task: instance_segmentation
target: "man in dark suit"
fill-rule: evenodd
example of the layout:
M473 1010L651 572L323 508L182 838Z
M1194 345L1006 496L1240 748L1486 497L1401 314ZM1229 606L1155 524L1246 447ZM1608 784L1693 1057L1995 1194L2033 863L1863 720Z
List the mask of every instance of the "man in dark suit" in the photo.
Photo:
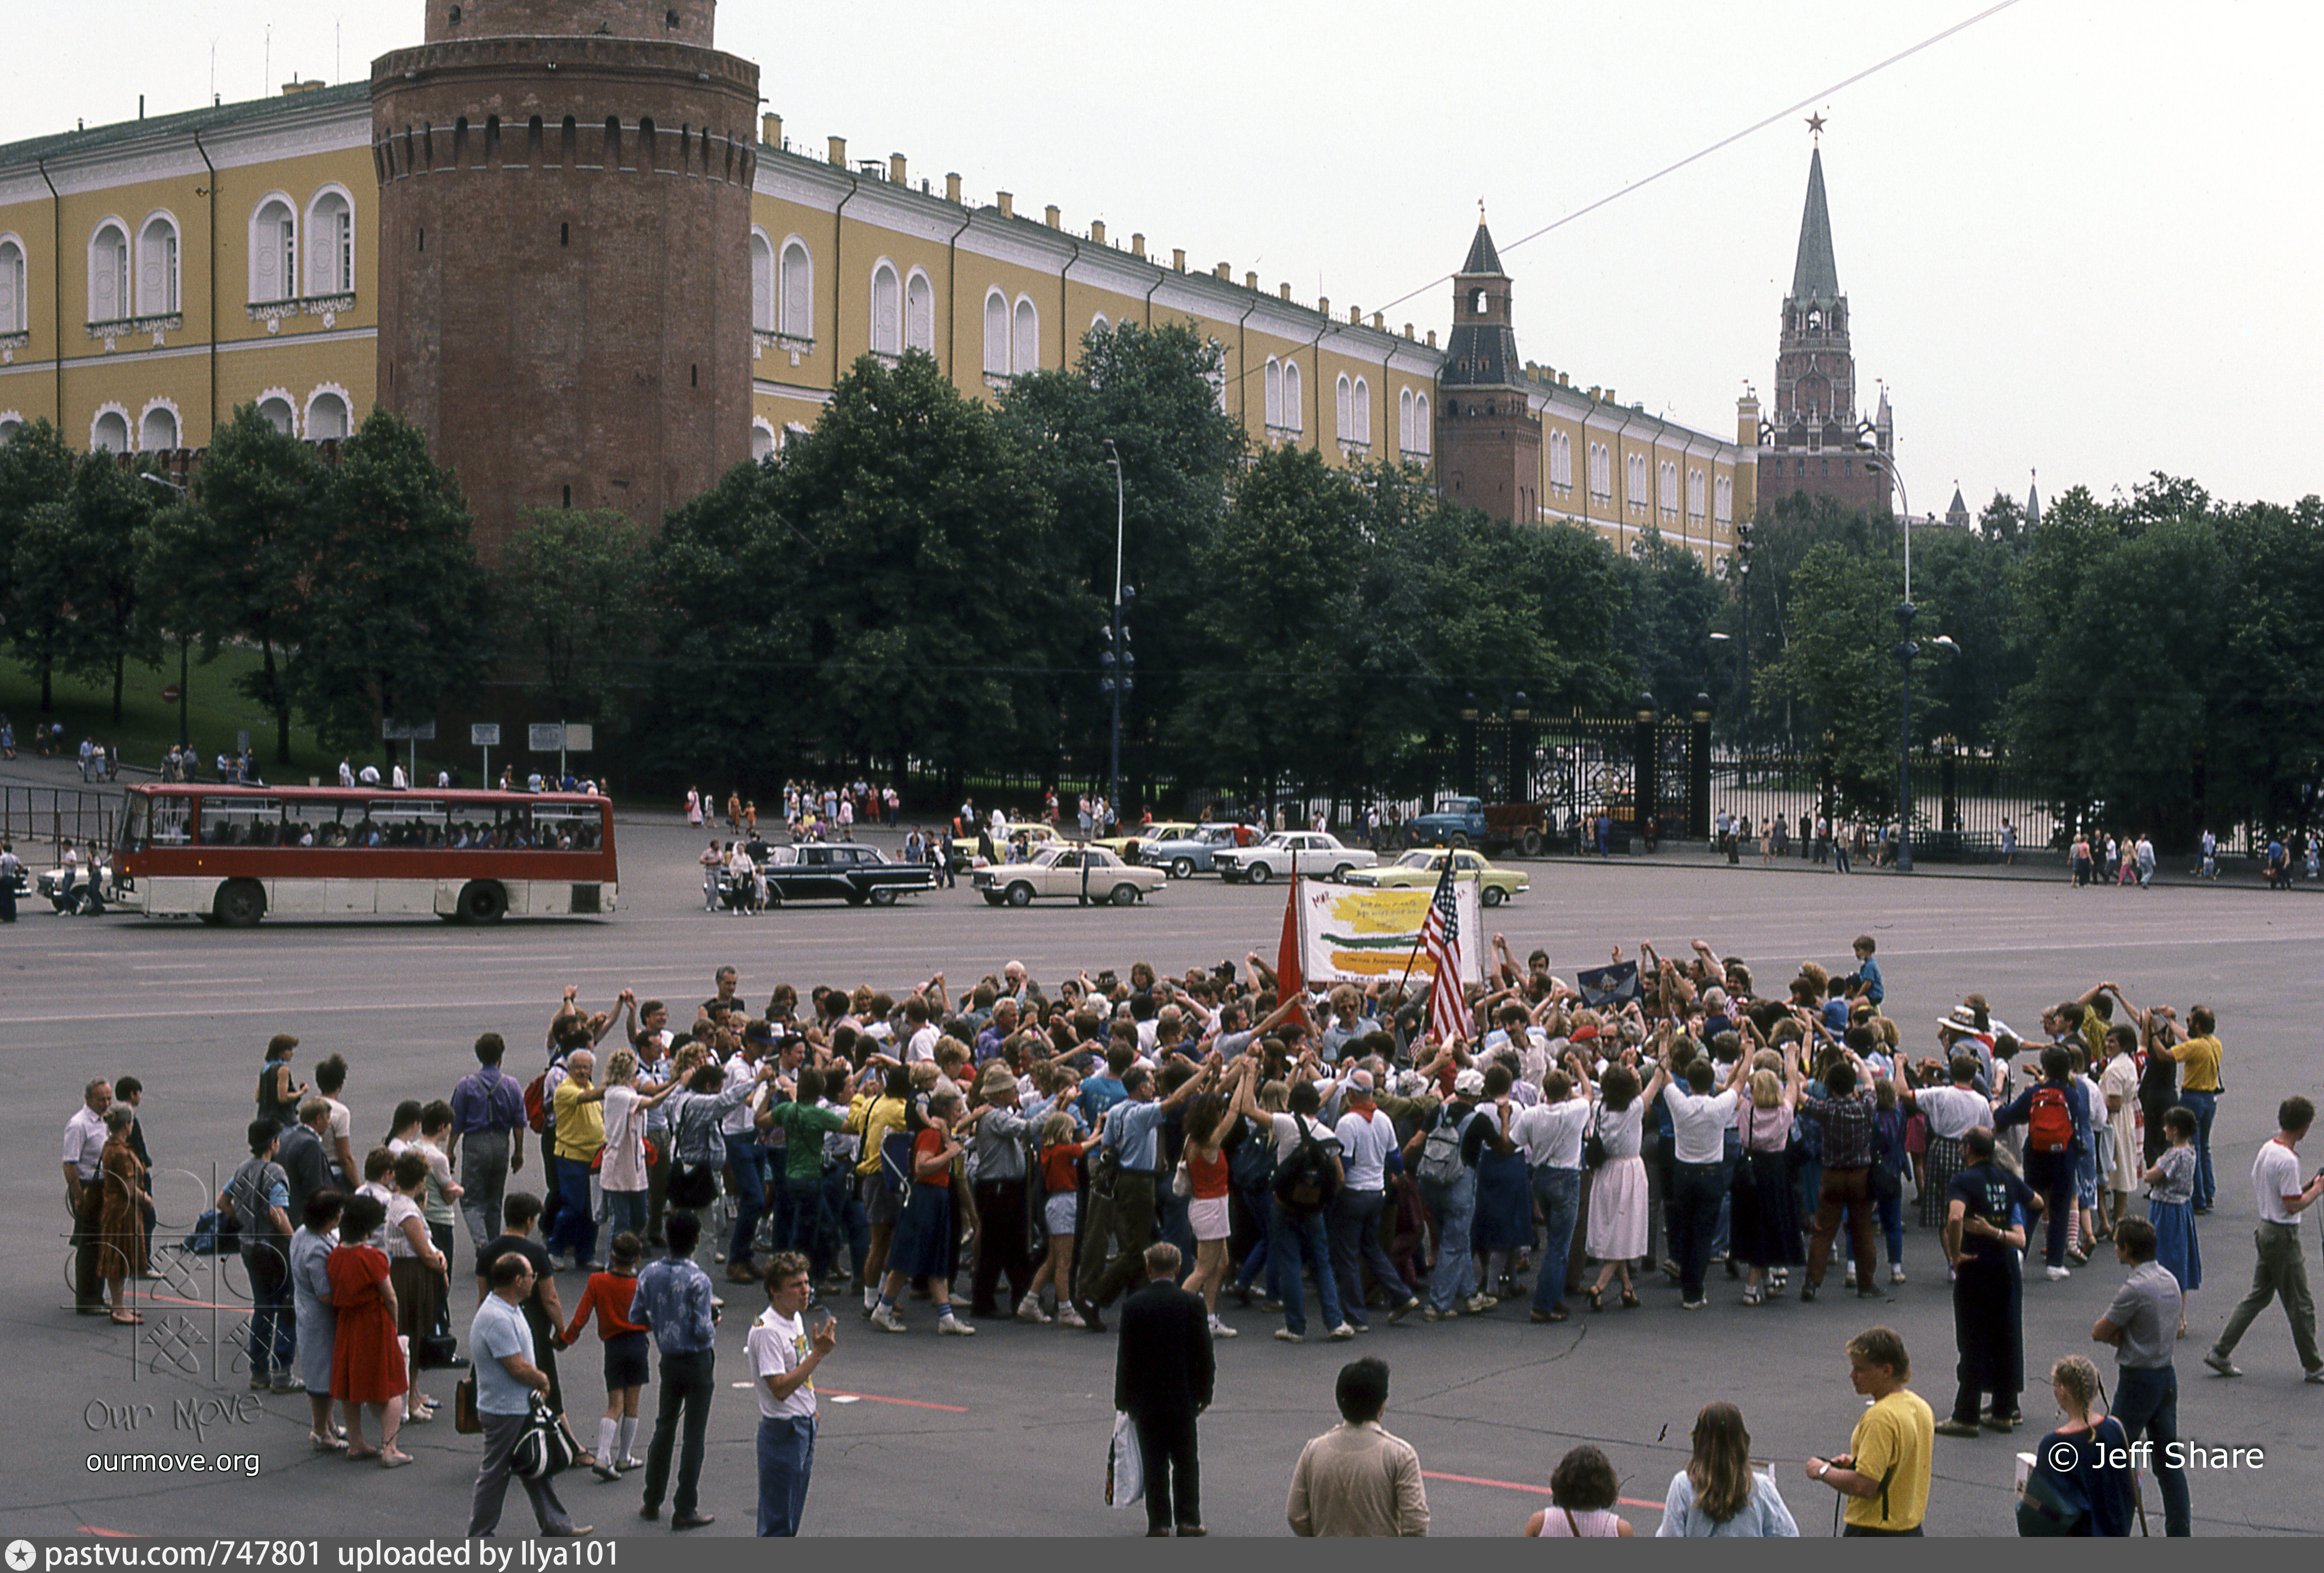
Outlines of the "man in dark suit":
M1148 1246L1142 1258L1148 1282L1122 1302L1114 1403L1135 1425L1143 1461L1149 1536L1169 1536L1174 1521L1179 1536L1204 1535L1200 1516L1196 1421L1213 1395L1214 1362L1203 1298L1176 1285L1181 1257L1177 1247L1166 1242Z

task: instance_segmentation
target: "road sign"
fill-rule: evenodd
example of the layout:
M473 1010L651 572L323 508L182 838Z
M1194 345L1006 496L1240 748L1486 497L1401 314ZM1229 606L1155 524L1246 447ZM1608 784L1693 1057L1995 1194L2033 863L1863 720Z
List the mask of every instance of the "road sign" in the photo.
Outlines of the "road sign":
M382 726L383 741L434 741L437 733L436 722L432 719L423 722L400 722L383 719Z
M551 723L535 722L528 725L528 750L534 752L558 752L565 747L567 727L561 722Z
M594 725L590 723L567 723L564 729L565 736L565 750L571 751L592 751L594 745Z
M498 747L502 744L502 729L499 723L475 722L471 726L471 745L482 748Z
M165 704L177 704L181 697L181 694L178 685L171 684L164 686L161 692L161 695Z

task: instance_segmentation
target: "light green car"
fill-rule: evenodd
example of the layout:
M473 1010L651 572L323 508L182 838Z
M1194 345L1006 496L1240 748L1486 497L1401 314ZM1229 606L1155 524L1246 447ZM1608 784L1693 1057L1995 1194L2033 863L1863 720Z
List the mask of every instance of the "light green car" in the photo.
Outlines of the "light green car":
M1492 907L1529 889L1529 876L1524 872L1496 867L1473 851L1440 849L1410 850L1390 866L1350 871L1344 882L1351 886L1387 888L1433 888L1442 876L1447 857L1453 858L1456 880L1475 880L1479 882L1481 905Z

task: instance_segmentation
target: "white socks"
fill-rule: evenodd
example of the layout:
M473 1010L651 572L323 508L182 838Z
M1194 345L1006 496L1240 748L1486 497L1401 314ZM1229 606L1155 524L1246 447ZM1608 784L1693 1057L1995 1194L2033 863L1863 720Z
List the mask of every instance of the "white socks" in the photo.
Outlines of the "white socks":
M600 1466L611 1469L619 1457L614 1451L618 1421L613 1418L601 1418L598 1432L597 1459Z
M627 1461L634 1457L634 1440L640 1422L637 1416L623 1416L619 1422L619 1457L622 1461Z

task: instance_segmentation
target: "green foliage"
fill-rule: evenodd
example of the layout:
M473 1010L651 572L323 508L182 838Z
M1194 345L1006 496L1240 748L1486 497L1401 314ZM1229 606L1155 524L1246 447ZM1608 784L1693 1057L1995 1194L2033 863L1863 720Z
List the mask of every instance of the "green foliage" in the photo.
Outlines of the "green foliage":
M343 446L324 495L300 610L301 644L292 675L296 701L327 747L367 748L377 742L383 720L425 721L443 700L474 686L490 667L494 652L488 581L470 542L470 519L451 474L430 461L419 430L383 410L375 410Z
M1884 561L1859 555L1840 540L1812 546L1789 576L1787 612L1781 651L1757 674L1757 697L1789 709L1821 758L1829 758L1833 781L1846 811L1886 815L1895 809L1901 674L1894 651L1900 634L1894 611L1902 600L1902 572Z
M537 510L509 544L495 579L507 657L534 667L561 716L594 722L617 734L625 724L627 692L635 681L634 654L649 632L650 545L644 532L616 511Z

